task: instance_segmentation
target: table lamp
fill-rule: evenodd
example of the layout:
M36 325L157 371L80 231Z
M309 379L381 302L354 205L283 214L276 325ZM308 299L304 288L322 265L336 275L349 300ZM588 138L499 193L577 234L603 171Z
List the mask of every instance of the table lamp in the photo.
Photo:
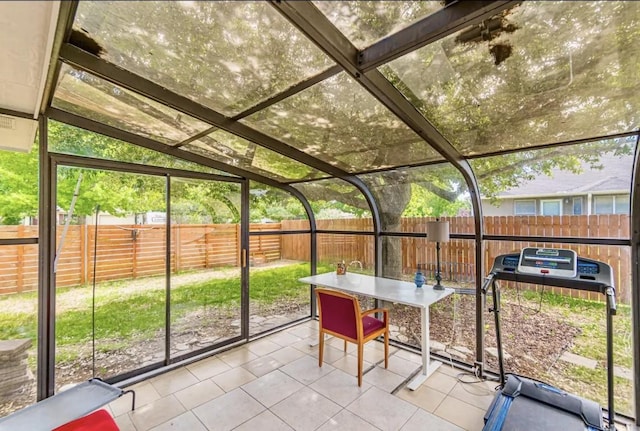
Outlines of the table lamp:
M440 242L449 242L449 222L437 220L427 222L427 241L432 242L436 242L436 254L437 262L435 278L436 283L433 287L434 290L444 290L444 288L441 284L442 277L440 271Z

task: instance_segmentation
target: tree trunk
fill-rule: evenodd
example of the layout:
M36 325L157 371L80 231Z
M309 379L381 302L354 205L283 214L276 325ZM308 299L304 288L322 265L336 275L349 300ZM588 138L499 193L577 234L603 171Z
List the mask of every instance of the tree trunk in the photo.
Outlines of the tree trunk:
M389 185L382 187L376 189L376 199L380 207L381 230L384 232L401 232L401 217L411 197L411 184L407 183L401 183L399 184ZM398 279L402 278L403 263L402 238L388 236L383 238L382 243L382 269L381 273L383 277Z

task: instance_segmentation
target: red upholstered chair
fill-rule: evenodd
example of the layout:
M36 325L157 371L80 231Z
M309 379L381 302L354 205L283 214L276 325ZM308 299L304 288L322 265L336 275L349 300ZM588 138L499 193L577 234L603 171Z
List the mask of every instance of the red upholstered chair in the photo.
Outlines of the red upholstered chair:
M106 410L102 409L56 428L52 431L119 431L118 427L109 413Z
M323 361L324 341L325 333L344 340L344 350L346 351L347 341L358 345L358 386L362 386L363 360L363 349L365 343L384 334L385 356L385 368L388 368L389 331L388 310L379 308L362 311L357 297L336 290L323 288L315 288L317 299L320 331L319 336L319 366L322 367ZM383 320L379 320L371 315L378 312L383 313Z

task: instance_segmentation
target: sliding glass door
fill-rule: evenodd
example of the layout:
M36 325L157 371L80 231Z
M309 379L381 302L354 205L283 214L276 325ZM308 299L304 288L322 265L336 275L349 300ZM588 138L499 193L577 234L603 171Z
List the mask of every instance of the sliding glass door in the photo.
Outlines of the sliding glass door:
M242 287L241 230L241 183L171 177L170 190L171 239L170 344L170 358L177 358L241 336L241 297Z
M54 197L56 209L55 226L56 237L54 265L55 337L55 389L95 376L107 380L116 381L246 337L246 324L242 324L243 309L249 310L243 295L244 277L242 251L247 241L242 220L243 181L213 175L145 167L138 172L129 164L122 169L118 162L95 164L74 159L72 165L64 164L65 157L61 156L56 168Z

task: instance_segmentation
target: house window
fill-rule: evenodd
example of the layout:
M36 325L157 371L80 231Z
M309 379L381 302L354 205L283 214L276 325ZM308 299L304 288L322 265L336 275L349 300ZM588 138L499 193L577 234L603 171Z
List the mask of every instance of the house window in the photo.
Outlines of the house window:
M630 195L620 195L614 197L614 209L616 214L630 214Z
M630 204L629 195L618 195L614 196L611 195L607 196L594 196L594 214L629 214L630 210Z
M594 196L594 214L612 214L614 206L613 200L614 202L614 196Z
M573 199L572 214L575 215L580 215L583 213L582 206L582 197L575 197Z
M514 215L536 215L536 204L535 200L516 200L514 203Z
M546 216L557 215L562 215L562 200L541 200L541 214Z

